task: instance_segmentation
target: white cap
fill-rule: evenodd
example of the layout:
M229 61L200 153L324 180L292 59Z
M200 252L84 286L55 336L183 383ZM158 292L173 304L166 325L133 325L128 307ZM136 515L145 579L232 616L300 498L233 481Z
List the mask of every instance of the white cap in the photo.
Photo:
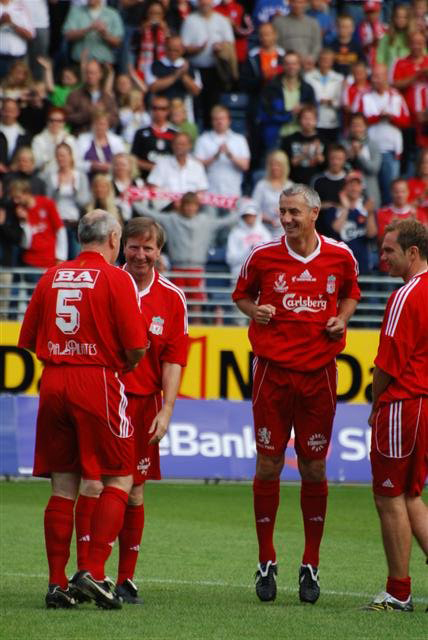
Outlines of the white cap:
M241 217L245 215L253 215L258 216L260 212L258 207L256 203L253 199L249 198L242 198L239 207L239 214Z

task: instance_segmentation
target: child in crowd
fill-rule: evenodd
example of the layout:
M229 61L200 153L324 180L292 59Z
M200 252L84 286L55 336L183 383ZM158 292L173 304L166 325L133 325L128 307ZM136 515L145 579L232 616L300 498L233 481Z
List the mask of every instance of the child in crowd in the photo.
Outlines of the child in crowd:
M143 128L149 127L151 123L151 119L150 114L146 111L143 92L138 89L131 89L129 93L119 109L120 135L130 148L137 130Z
M317 132L317 110L315 106L307 105L301 110L298 117L300 131L281 139L281 148L287 153L291 166L290 176L293 181L299 183L310 184L312 179L322 168L325 162L324 145L321 138Z
M188 134L192 140L192 144L194 144L199 134L198 127L195 122L189 122L185 102L180 98L172 98L170 106L170 121L179 132L183 132Z
M51 59L40 56L36 59L44 70L44 80L47 91L49 95L49 100L52 106L62 107L66 104L68 96L72 91L80 86L79 77L74 67L70 66L63 67L60 74L60 83L56 84L54 80L53 69Z
M334 70L346 77L350 74L352 65L359 60L363 60L364 57L362 49L358 42L353 37L355 28L354 21L350 15L342 15L337 18L337 35L331 42L330 47L335 53Z

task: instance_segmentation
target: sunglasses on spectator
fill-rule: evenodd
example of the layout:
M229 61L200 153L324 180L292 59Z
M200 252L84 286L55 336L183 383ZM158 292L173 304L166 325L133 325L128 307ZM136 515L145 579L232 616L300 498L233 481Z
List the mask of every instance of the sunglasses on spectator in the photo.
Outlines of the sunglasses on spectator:
M61 118L48 118L48 121L51 122L57 122L61 123L65 122L65 120Z
M169 107L166 106L154 105L152 106L152 110L166 110L164 111L168 110Z

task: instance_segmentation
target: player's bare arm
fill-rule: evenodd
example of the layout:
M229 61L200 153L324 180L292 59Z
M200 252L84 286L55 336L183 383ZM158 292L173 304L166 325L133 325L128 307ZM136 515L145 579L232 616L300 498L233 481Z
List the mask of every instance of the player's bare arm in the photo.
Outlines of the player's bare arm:
M263 305L257 305L254 301L249 298L244 298L236 301L236 303L239 309L246 315L252 319L258 324L267 325L275 314L276 310L274 306L269 304Z
M145 354L146 350L146 348L137 348L139 349L127 350L126 351L126 356L129 367L129 371L135 369L141 359Z
M343 337L346 327L356 308L358 301L351 298L347 298L339 301L339 310L338 315L329 318L326 325L326 330L331 340L339 340Z
M175 363L163 362L162 371L163 406L154 419L149 429L149 433L154 435L150 438L149 444L156 444L163 438L166 433L168 428L181 381L182 369L181 365Z
M377 405L379 397L385 390L393 379L392 376L377 366L375 366L373 373L372 393L373 399L372 409L370 415L368 419L368 423L371 427L373 424L374 415L377 409Z

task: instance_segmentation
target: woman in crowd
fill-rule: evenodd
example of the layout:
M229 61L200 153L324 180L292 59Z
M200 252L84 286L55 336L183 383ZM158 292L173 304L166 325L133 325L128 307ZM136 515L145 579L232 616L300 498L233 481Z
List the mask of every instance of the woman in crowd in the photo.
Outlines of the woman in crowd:
M15 180L25 180L29 181L32 195L46 195L46 186L45 182L38 174L35 164L35 158L32 149L29 147L20 147L15 154L11 164L11 172L5 175L4 182L6 186Z
M259 180L255 186L252 196L262 214L262 221L271 232L274 237L282 235L283 231L279 220L278 207L279 197L281 192L294 184L288 179L290 170L288 156L282 151L277 150L268 154L266 162L266 173L265 177Z
M144 186L144 182L142 178L138 177L138 169L135 157L126 153L120 153L113 156L112 175L112 181L115 198L115 202L121 214L122 219L127 222L132 216L132 205L128 202L127 195L127 191L132 187L138 187L140 188Z
M412 28L411 13L410 8L408 4L398 4L394 7L389 28L387 33L383 35L378 44L376 56L376 62L385 64L390 68L395 61L408 55L410 51L408 45L408 36Z
M80 249L77 239L77 228L79 220L84 209L90 200L89 182L85 173L77 169L75 165L72 147L67 142L62 142L55 148L55 166L51 167L45 175L48 196L54 200L67 231L68 243L68 259L74 258Z
M102 209L110 213L116 217L121 224L123 223L119 208L116 203L115 195L111 178L102 173L95 175L91 184L91 190L92 194L91 199L84 212L89 212L95 209Z
M74 136L69 133L65 126L65 112L60 108L54 107L49 110L48 116L47 125L42 132L35 136L32 142L32 147L35 159L36 167L42 172L48 172L57 167L56 162L55 151L58 145L63 142L67 143L71 149L74 158L76 158L76 140Z
M109 131L109 119L107 113L100 111L95 113L92 120L92 128L91 132L83 133L79 136L77 142L79 162L90 175L101 172L108 173L111 169L112 158L116 154L126 151L124 142L119 136Z
M26 100L28 97L33 85L33 80L30 69L27 63L22 60L17 60L11 67L9 71L2 80L0 87L0 97L3 98L7 97L16 100Z

